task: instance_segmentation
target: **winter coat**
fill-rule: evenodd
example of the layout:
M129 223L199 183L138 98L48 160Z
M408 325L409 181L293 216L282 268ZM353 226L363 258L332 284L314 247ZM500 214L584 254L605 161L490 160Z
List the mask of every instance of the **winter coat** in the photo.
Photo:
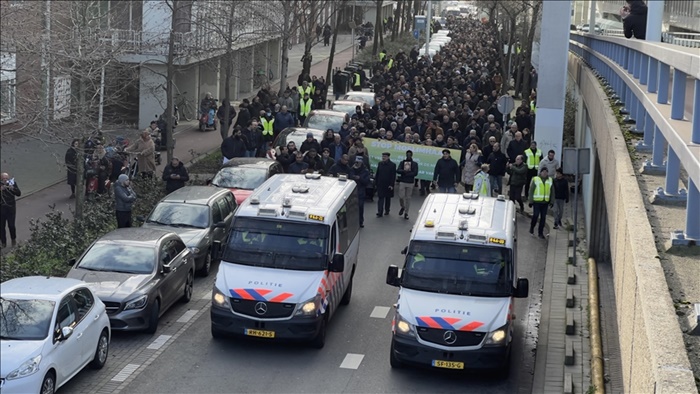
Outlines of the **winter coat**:
M8 207L15 210L16 204L16 197L21 196L21 192L16 182L12 186L8 185L3 185L0 194L0 206L4 207Z
M248 147L247 139L242 136L237 137L235 136L230 136L222 141L221 148L222 156L227 159L231 159L237 157L244 157Z
M441 157L436 163L433 176L433 181L437 181L438 186L443 188L448 187L452 187L459 182L459 166L457 162L451 157L447 159Z
M567 204L569 201L569 185L567 179L563 177L559 179L555 177L553 180L553 184L555 195L555 199L560 200L564 200Z
M235 126L241 126L241 128L245 128L249 126L248 125L251 119L251 115L249 109L246 107L240 107L239 110L238 116L234 125Z
M509 144L507 148L507 152L510 163L514 163L517 156L520 155L524 155L525 150L529 148L529 143L523 139L519 141L514 139Z
M396 164L389 160L387 161L379 161L375 175L376 192L378 197L393 197L393 187L395 183L397 170Z
M138 138L134 144L127 147L125 151L137 154L139 171L143 173L153 172L156 170L155 157L155 145L153 140L149 139L145 141L141 138Z
M321 156L318 154L316 154L313 159L308 153L304 157L304 162L308 163L308 168L309 172L318 172L322 171L323 167L323 165L321 161Z
M344 164L340 162L336 162L331 168L330 166L329 174L335 177L336 177L341 174L344 174L349 176L353 173L353 169L348 165L344 165Z
M627 39L633 37L637 39L644 40L646 35L646 29L648 8L644 1L636 0L629 5L630 11L629 15L623 19L624 34Z
M242 136L248 140L248 150L256 150L262 146L263 138L262 133L258 127L252 130L250 128L246 128L242 130Z
M66 152L65 157L65 164L67 168L67 185L77 185L77 154L76 150L71 146Z
M299 162L295 161L288 165L288 173L293 174L300 174L305 173L309 166L306 162L302 161L303 162Z
M402 160L399 165L396 171L399 175L398 182L403 183L414 183L415 178L418 174L418 164L412 160ZM410 163L410 169L406 170L406 163Z
M319 143L316 139L311 140L313 141L308 141L308 139L305 139L302 143L300 149L299 149L302 153L306 153L308 151L312 148L314 148L315 149L317 153L321 153L321 147Z
M171 193L176 190L185 186L185 183L189 180L189 176L186 167L181 161L175 168L172 164L168 164L164 169L162 178L166 183L166 193ZM171 177L173 175L179 175L179 179L175 179Z
M527 182L527 175L528 169L526 164L522 163L521 165L512 164L506 171L510 174L509 183L510 186L524 186Z
M335 165L335 161L334 159L330 157L324 162L323 158L322 156L320 160L321 166L321 173L324 175L329 175L330 173L330 169Z
M275 134L279 133L286 128L294 126L294 120L292 114L289 112L283 113L285 112L278 112L275 116L275 121L273 126Z
M116 181L114 190L115 196L115 207L116 211L129 212L132 210L133 203L135 202L137 196L131 187L127 187L120 183Z
M493 151L488 158L487 162L490 168L489 171L489 175L496 176L504 176L506 171L506 165L508 162L508 160L503 152L499 150L500 151Z
M462 182L467 185L474 185L474 176L479 170L483 159L482 154L479 150L477 153L472 153L468 151L465 154L465 158L463 164L462 178Z
M367 168L363 165L358 168L352 167L351 172L348 178L354 180L357 184L358 196L361 202L364 201L366 193L366 189L370 184L370 174Z

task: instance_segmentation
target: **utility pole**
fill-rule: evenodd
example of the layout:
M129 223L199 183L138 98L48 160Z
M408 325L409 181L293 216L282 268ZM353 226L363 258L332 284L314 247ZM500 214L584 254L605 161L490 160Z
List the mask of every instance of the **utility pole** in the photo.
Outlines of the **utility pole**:
M41 63L44 73L43 89L42 89L44 97L44 112L43 127L46 132L49 128L50 102L50 55L49 51L51 35L51 0L45 0L44 21L44 38L42 44Z
M352 55L351 60L354 61L355 53L355 4L353 1L352 14L352 20L350 24L351 29Z
M432 11L432 0L428 0L427 2L427 6L426 29L426 48L425 55L429 57L430 57L429 46L431 34Z

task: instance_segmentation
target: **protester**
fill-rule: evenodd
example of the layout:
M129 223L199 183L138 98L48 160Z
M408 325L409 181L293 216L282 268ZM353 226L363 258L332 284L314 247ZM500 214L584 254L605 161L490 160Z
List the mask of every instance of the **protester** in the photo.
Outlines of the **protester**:
M378 164L375 175L376 191L378 199L377 210L377 217L382 217L385 213L387 216L390 212L391 204L391 200L394 196L394 185L396 181L396 175L397 173L396 164L391 161L389 152L383 152L381 161Z
M114 188L115 200L115 206L117 225L118 228L132 227L132 208L137 196L131 187L131 182L126 174L120 174Z
M171 193L176 190L185 186L185 184L189 179L188 171L185 166L177 157L173 157L171 161L164 169L162 178L166 183L166 193Z
M7 247L6 228L9 230L12 248L16 246L16 237L17 237L15 224L16 216L16 197L21 197L21 192L14 178L11 178L8 173L2 173L0 176L0 241L3 248Z

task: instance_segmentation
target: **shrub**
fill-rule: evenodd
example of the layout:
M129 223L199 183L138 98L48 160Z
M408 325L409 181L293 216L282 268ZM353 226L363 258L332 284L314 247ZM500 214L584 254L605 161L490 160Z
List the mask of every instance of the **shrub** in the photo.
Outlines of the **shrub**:
M215 174L221 169L222 165L223 156L220 150L215 151L210 153L193 163L188 169L188 174Z
M30 239L20 245L0 261L0 281L5 281L13 278L32 275L63 276L67 273L70 267L67 263L69 259L78 258L95 240L116 228L114 198L112 194L98 197L92 201L85 201L83 218L79 219L69 217L52 206L50 211L44 218L30 221ZM163 181L156 179L135 179L131 184L138 196L133 208L132 217L140 215L146 216L165 194Z

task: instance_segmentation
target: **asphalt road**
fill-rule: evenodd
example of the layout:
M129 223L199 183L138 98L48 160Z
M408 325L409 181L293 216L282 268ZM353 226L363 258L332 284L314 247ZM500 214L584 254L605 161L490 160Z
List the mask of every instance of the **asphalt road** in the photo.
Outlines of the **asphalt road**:
M401 266L403 256L399 252L407 243L412 222L398 217L395 208L391 215L379 219L374 216L376 204L368 202L366 208L366 227L362 230L360 260L354 283L353 298L349 306L341 308L330 323L325 348L318 350L296 344L236 339L214 340L210 335L209 296L215 275L195 282L195 300L187 304L181 304L163 316L161 326L155 335L135 334L119 334L114 336L107 371L83 371L64 387L63 392L101 392L148 393L315 392L411 392L530 393L534 369L534 360L540 305L540 291L544 274L545 242L528 235L526 218L519 217L519 275L530 278L530 298L515 301L516 326L510 379L504 382L475 373L458 373L414 369L392 370L389 361L391 311L383 318L369 317L376 306L391 307L396 300L398 290L384 283L386 267L392 263ZM414 206L419 207L423 198L414 197ZM189 316L194 317L186 324L177 323ZM161 349L158 340L167 340Z

